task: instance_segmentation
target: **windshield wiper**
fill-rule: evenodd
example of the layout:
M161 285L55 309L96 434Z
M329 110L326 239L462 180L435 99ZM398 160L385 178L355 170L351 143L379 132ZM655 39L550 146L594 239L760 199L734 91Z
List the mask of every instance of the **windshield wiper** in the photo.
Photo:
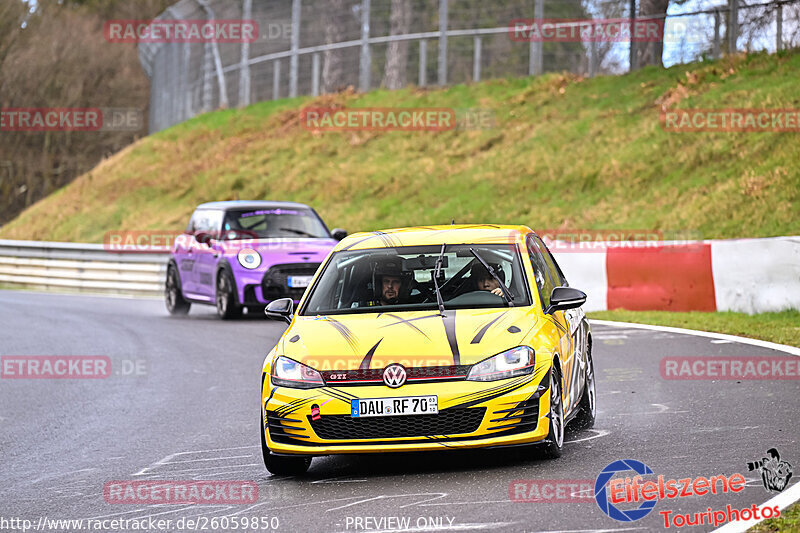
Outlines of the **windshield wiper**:
M446 244L443 244L441 250L439 257L437 259L433 273L433 279L437 301L439 309L439 313L442 317L446 317L444 303L441 295L440 288L438 282L438 278L440 277L443 260L445 252Z
M472 248L469 249L473 255L483 266L489 273L499 285L503 294L503 297L509 307L513 307L513 304L511 296L508 290L504 284L500 279L492 267Z
M280 230L310 237L314 238L318 236L311 233L304 231L291 228L279 228Z

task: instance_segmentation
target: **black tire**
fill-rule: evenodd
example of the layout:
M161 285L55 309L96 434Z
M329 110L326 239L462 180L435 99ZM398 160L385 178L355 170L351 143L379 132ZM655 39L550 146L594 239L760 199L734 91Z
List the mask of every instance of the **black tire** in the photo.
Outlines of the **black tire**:
M242 314L242 308L237 302L235 291L235 285L232 277L228 270L222 268L217 276L216 297L216 307L218 316L225 320L239 318Z
M546 458L559 458L562 454L565 425L564 420L562 386L561 373L554 364L550 373L550 403L549 430L546 440L546 444L542 448L542 455Z
M168 312L172 315L185 315L189 312L191 305L182 295L180 281L177 270L174 265L170 264L168 268L165 286L165 301Z
M596 418L596 397L595 378L593 362L591 351L591 344L587 345L588 354L587 352L588 363L583 393L578 406L578 412L572 422L572 428L581 430L593 428Z
M290 476L299 476L306 473L312 461L312 457L302 457L280 456L272 454L267 447L263 423L261 423L261 444L263 461L267 470L273 475Z

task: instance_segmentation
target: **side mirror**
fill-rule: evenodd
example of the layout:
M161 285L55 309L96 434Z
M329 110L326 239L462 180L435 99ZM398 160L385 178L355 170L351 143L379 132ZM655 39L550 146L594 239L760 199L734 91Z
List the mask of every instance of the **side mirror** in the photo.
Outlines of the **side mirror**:
M551 294L550 303L544 314L550 314L556 311L577 308L583 305L586 301L587 295L583 292L577 289L562 286L554 288Z
M282 320L290 325L293 313L293 300L290 298L283 298L270 302L265 309L265 313L268 319L275 320Z
M212 237L210 233L204 232L200 231L202 232L197 232L195 235L195 239L200 243L208 245L210 244Z
M335 240L340 241L346 237L347 235L347 231L341 228L336 228L331 231L331 235Z

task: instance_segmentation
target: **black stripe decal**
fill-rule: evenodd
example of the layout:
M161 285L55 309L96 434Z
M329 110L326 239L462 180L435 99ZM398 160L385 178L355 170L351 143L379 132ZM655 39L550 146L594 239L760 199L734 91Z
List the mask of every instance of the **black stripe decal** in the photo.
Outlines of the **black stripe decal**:
M429 340L431 339L419 328L413 324L410 323L410 320L403 319L403 318L391 313L388 313L385 315L391 317L399 321L392 323L380 327L382 328L400 324L406 324L424 336ZM379 317L384 314L382 313L377 316ZM438 316L436 315L430 315L433 316Z
M372 357L377 349L382 340L382 337L367 353L360 365L358 369L369 369Z
M490 327L507 313L507 311L505 311L496 317L484 326L475 336L472 340L470 344L479 344L485 334Z
M345 325L332 318L327 318L326 321L330 323L345 339L352 348L354 353L357 353L358 349L357 343L355 337L350 329Z
M503 390L495 394L488 397L479 398L475 400L470 401L456 405L450 407L470 407L484 402L489 401L511 392L520 388L528 384L529 380L518 384L505 390Z
M460 365L460 353L457 341L455 328L456 320L456 311L454 310L451 315L445 312L445 316L442 318L445 331L447 338L453 357L454 365Z

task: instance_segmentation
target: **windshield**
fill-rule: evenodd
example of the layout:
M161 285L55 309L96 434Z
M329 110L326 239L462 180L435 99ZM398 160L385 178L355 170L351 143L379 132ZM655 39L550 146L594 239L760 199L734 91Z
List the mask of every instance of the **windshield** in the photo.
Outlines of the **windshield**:
M223 229L226 240L276 238L295 238L299 237L314 238L330 238L328 231L316 215L310 210L278 208L267 208L265 209L233 210L226 212L223 224Z
M391 310L439 310L433 275L437 261L441 253L441 245L429 246L399 247L337 252L333 254L313 287L300 315L318 315L384 311ZM517 246L508 244L482 245L447 245L442 256L442 269L438 284L445 309L507 307L501 282L507 291L514 306L531 305ZM495 272L493 277L476 257L473 251Z

